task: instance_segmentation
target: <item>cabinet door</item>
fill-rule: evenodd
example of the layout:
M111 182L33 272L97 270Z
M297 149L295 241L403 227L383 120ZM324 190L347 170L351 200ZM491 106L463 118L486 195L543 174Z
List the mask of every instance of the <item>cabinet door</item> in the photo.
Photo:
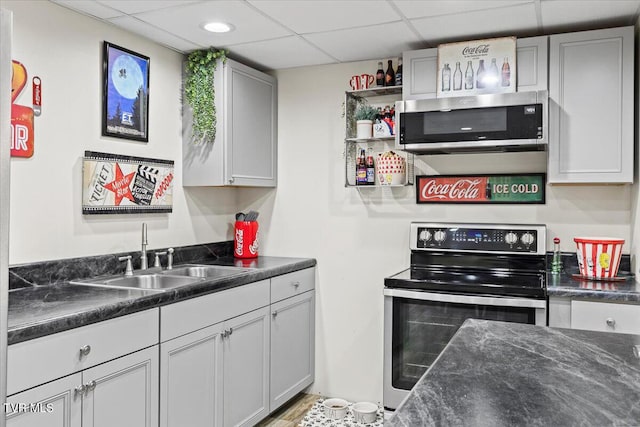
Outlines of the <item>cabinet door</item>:
M225 322L223 333L223 374L224 381L223 390L223 401L224 426L252 426L269 414L269 307L264 307Z
M226 98L226 135L228 142L226 154L226 177L230 185L243 186L259 186L272 187L276 186L276 163L277 159L276 128L277 124L276 87L276 80L272 77L231 60L227 60L225 67L225 87L228 94Z
M74 396L74 389L82 384L82 378L80 373L64 377L60 379L11 396L7 399L6 418L6 427L81 427L81 396ZM28 405L35 404L31 411L24 411L24 404Z
M571 303L571 328L610 332L634 334L640 334L640 305L574 300Z
M222 372L221 337L222 323L220 323L161 344L160 399L160 427L207 427L222 426L222 380L220 376Z
M634 27L619 28L563 34L550 36L549 87L549 157L548 178L550 183L631 183L633 178L634 96Z
M541 36L519 39L517 39L516 57L517 75L517 91L531 91L548 90L548 36Z
M272 412L314 381L315 331L315 291L310 291L279 302L271 306L271 369L270 411Z
M406 52L403 53L403 100L436 98L437 71L438 67L437 60L438 57L437 48L432 48Z
M159 350L157 345L83 371L83 383L87 388L82 401L82 427L110 427L119 426L154 427L158 425L158 405L159 389L158 384L159 372L158 368Z

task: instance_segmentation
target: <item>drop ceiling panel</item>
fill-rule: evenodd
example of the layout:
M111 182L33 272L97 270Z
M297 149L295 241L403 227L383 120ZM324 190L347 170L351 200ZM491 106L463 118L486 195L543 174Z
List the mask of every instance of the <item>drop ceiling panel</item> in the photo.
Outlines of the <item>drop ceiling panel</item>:
M180 52L183 52L195 50L209 46L200 46L175 36L162 30L129 16L121 16L123 17L113 18L108 21L128 31L133 32L170 48Z
M541 2L541 10L542 20L545 27L559 26L565 24L569 19L573 23L585 23L631 16L634 17L638 12L640 2L636 0L593 0L583 3L586 7L576 7L576 2L571 0L545 0ZM635 19L631 19L623 25L631 25L635 24Z
M520 33L524 31L534 31L538 29L536 14L534 4L524 4L524 5L469 12L463 14L459 14L411 20L412 24L424 39L432 41L434 46L437 42L453 40L471 40L477 38L501 36Z
M124 15L123 13L91 0L51 0L51 1L60 5L100 19L106 19Z
M230 50L230 56L245 58L261 65L266 69L280 69L334 63L338 61L310 45L297 35L283 38L260 42L251 43L233 46Z
M404 22L399 23L383 24L375 26L312 34L303 36L324 51L342 61L354 61L361 60L391 58L399 56L405 50L411 50L411 43L416 43L420 41Z
M133 14L172 7L185 5L191 3L195 3L195 1L181 0L152 0L154 1L146 0L98 0L98 2L113 9L120 11L126 14Z
M352 0L338 1L334 0L316 1L297 1L294 8L290 0L249 0L250 4L270 16L298 34L312 33L357 27L372 25L396 21L401 19L388 2L379 0L368 1Z
M430 17L442 15L462 13L480 10L484 10L527 3L533 3L533 0L459 0L455 1L447 0L432 0L428 1L420 0L395 0L395 4L405 17L410 18Z
M291 35L286 29L261 14L243 2L233 1L208 1L201 3L193 3L177 8L171 8L137 14L137 18L174 35L203 46L214 46L218 47L261 40L270 39ZM212 21L221 21L232 24L236 28L232 32L220 34L211 33L202 29L200 25Z

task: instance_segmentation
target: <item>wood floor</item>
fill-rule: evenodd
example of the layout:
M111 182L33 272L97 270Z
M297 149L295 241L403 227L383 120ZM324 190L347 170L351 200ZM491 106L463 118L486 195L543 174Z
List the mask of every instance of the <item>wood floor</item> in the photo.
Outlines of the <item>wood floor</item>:
M286 404L257 425L259 427L297 427L306 413L321 396L301 393L292 399Z

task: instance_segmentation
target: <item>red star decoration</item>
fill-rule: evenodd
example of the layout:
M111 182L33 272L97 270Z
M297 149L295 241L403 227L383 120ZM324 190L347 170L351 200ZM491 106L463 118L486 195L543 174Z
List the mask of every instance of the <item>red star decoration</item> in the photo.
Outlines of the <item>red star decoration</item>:
M123 198L126 198L133 202L135 202L134 198L129 187L130 184L136 172L133 172L125 176L122 172L120 167L118 163L116 163L115 180L109 183L103 185L104 188L115 193L115 205L119 206Z

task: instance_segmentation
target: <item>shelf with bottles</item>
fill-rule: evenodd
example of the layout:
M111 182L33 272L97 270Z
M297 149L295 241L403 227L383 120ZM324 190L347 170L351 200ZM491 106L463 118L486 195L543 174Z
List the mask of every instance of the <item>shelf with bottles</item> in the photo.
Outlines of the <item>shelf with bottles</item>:
M411 186L414 182L414 155L408 152L395 150L392 142L394 138L385 139L355 140L346 140L345 149L345 187L370 188L387 188ZM365 174L359 176L365 182L358 184L358 159L364 152L365 161ZM367 158L371 158L373 162L373 183L371 183L371 169L367 170Z

